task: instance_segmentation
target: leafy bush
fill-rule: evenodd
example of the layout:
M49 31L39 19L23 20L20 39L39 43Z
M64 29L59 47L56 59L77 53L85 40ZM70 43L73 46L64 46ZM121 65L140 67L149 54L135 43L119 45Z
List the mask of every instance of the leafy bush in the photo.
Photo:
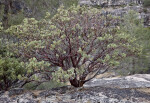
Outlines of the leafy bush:
M1 44L1 40L0 42L0 90L7 90L18 81L18 77L22 75L24 75L25 71L24 67L24 63L21 63L18 58L17 60L13 55L13 54L9 52L6 46Z
M43 83L36 88L36 89L41 90L46 90L58 87L65 86L65 83L62 83L54 81L51 81Z
M121 59L141 53L141 47L139 44L135 43L136 39L128 33L122 32L118 32L118 29L113 27L118 20L118 18L114 18L110 16L107 17L101 16L101 12L99 9L87 7L73 6L67 9L63 7L59 8L57 13L51 20L45 19L38 21L33 18L28 18L24 19L22 24L10 27L7 32L17 36L20 41L14 45L17 45L17 49L16 46L13 46L12 50L14 49L19 51L21 56L27 58L30 60L35 62L37 64L31 63L32 71L46 71L52 73L47 74L49 78L54 80L58 82L64 82L69 80L71 84L76 87L81 87L86 82L90 80L95 77L99 73L103 73L110 69L117 67L119 64ZM41 66L45 64L48 63L50 70L46 69ZM90 78L85 78L90 74L94 75Z
M4 89L5 90L9 89L10 87L18 81L18 77L23 74L24 74L24 69L22 64L15 58L4 57L2 58L1 56L0 61L0 88L1 86L0 90Z

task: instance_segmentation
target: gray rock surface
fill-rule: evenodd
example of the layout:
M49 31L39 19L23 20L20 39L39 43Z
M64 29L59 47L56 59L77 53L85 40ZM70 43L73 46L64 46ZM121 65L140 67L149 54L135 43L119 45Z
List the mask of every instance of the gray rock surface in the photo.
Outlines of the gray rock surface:
M18 95L23 93L24 91L24 89L22 88L14 88L10 90L9 91L9 96Z
M99 87L96 87L92 88L86 88L82 90L72 89L68 88L68 90L66 90L66 93L60 93L56 90L48 90L40 93L44 94L46 93L47 95L40 96L34 97L32 93L24 93L24 94L11 97L8 97L7 95L4 97L0 97L0 103L149 103L150 101L150 94L147 94L139 92L133 89L121 89L113 88ZM64 88L59 88L62 89ZM53 92L54 94L51 93Z
M142 0L79 0L79 3L82 4L94 5L105 6L115 6L128 5L142 5Z
M4 93L0 97L0 103L150 103L150 92L148 93L137 90L140 88L145 88L145 87L149 88L150 86L150 74L137 74L139 75L135 75L123 77L108 78L100 79L94 79L86 84L84 88L74 88L70 86L66 86L49 90L42 91L38 91L40 93L37 93L37 91L27 91L19 95L15 95L9 96L9 91Z
M90 5L100 7L102 7L102 9L101 9L104 15L106 15L110 14L114 16L124 17L122 16L125 15L128 11L133 10L139 13L139 19L144 19L144 25L146 26L150 26L150 8L144 8L142 4L143 4L142 1L143 0L79 0L79 4L82 5Z
M110 87L117 88L115 87L120 88L150 88L150 74L137 74L135 75L123 77L118 77L108 78L98 79L94 78L94 79L88 82L83 86L87 87L92 87L99 86Z

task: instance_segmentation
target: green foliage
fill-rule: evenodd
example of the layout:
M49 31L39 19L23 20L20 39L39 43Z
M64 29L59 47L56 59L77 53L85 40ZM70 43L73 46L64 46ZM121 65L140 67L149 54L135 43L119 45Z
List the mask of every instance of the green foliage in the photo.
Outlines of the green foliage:
M49 12L51 13L51 17L56 14L58 8L62 5L63 5L67 8L73 5L73 4L77 5L78 4L78 0L34 0L36 1L29 0L25 0L26 4L28 5L31 10L32 8L33 14L32 12L32 17L37 18L35 19L39 19L44 18L45 12Z
M133 35L139 37L140 34L141 36L141 33L136 32L140 30L139 29L143 28L142 19L141 22L138 18L138 13L132 10L130 11L129 11L127 15L125 15L123 19L124 21L121 26L121 31L126 32L131 34L132 37ZM136 34L137 33L139 34Z
M58 87L65 86L65 84L63 83L58 82L54 81L49 81L51 82L47 82L43 83L36 88L36 89L41 90L47 90Z
M61 0L61 1L64 6L64 7L68 8L73 5L78 5L78 0Z
M9 14L8 20L8 24L9 26L14 25L20 24L25 17L24 12L22 11L20 11L16 14Z
M27 83L24 87L25 89L30 90L49 90L53 88L64 86L66 85L63 83L58 83L55 81L48 81L50 82L45 82L40 84L40 85L36 82Z
M36 61L38 60L34 57L32 58L31 58L27 61L24 63L24 69L26 70L25 75L19 75L18 78L20 80L29 82L29 83L33 81L34 82L42 82L42 78L41 77L46 75L43 74L48 74L43 70L46 70L50 72L49 68L50 64L48 62L42 61ZM41 75L37 74L40 73L41 73Z
M36 68L38 70L39 69L43 69L50 66L50 64L48 63L43 62L45 61L37 61L37 59L36 58L32 58L28 60L30 61L29 62L28 61L26 65L27 73L32 73L32 71L36 71Z
M1 86L0 90L7 90L19 80L19 77L24 75L25 74L24 63L22 62L14 56L14 54L10 52L6 44L5 46L4 43L2 46L2 42L0 39L0 88Z
M20 40L18 46L18 43L14 43L12 50L17 47L18 52L24 57L28 58L29 62L28 67L29 65L29 73L36 72L35 68L39 68L36 70L45 70L45 66L41 67L45 64L48 63L50 69L52 73L53 80L59 82L76 79L79 79L79 81L84 81L86 76L91 73L94 73L94 71L98 71L104 68L115 68L120 64L120 60L126 57L131 55L140 54L142 49L140 44L135 43L137 38L131 37L131 32L120 32L120 30L116 28L111 28L114 21L118 20L118 18L113 18L109 15L107 19L103 16L98 16L102 13L99 9L87 7L74 6L73 6L65 10L63 5L57 10L57 14L51 19L47 19L51 15L47 13L47 15L45 19L39 20L39 21L33 18L28 18L24 19L22 24L13 26L6 30L6 32L16 36ZM30 68L34 68L34 71Z
M129 4L129 6L134 6L138 4L136 4L132 2L132 3Z
M52 73L53 79L53 81L55 81L59 83L60 82L66 82L70 79L76 78L75 77L75 70L76 72L79 76L80 77L84 72L85 71L84 68L81 67L80 69L76 68L72 68L74 67L70 68L66 71L65 72L62 68L58 68L58 70L56 72Z
M32 11L32 12L31 16L35 18L40 19L44 17L45 13L45 12L49 12L53 15L56 13L57 9L59 6L59 0L35 0L34 2L30 0L25 0L25 2L29 7Z
M51 18L55 13L56 15L57 9L61 6L59 5L63 5L67 8L74 4L77 5L78 1L79 0L10 0L9 2L8 0L7 10L8 8L8 13L4 14L6 10L3 9L5 9L5 5L3 4L4 3L0 4L0 22L6 23L6 28L7 28L12 25L15 25L20 24L25 17L33 17L39 20L40 19L44 18L45 14L45 12L50 12L51 14ZM18 6L22 8L21 10L17 10ZM2 21L4 17L7 18L5 21ZM16 9L15 13L13 13L13 10ZM23 4L25 5L22 5ZM24 7L25 6L27 7Z
M120 27L121 32L127 33L130 34L129 37L134 37L132 36L136 37L137 41L134 43L139 44L141 44L143 49L141 55L135 58L130 58L130 60L126 61L124 61L123 65L124 64L122 68L127 68L126 72L130 72L130 74L139 73L149 73L150 68L149 67L149 58L150 54L149 53L150 47L150 43L149 41L150 37L149 33L150 35L150 29L145 27L144 28L143 21L143 20L138 19L138 15L135 11L131 11L126 15L125 15L123 19L124 21ZM128 64L130 63L127 61L129 61L133 64Z
M149 7L150 5L150 1L148 0L143 0L143 3L144 7Z
M0 90L4 89L5 90L6 90L12 86L12 84L14 84L17 80L18 82L18 78L20 75L24 75L25 71L23 67L23 63L19 63L21 62L15 58L4 57L2 58L1 56L0 61L0 84L1 88Z
M37 86L37 82L31 82L26 84L25 84L23 88L27 90L36 90Z
M94 8L100 9L103 8L99 5L93 5Z
M4 81L3 79L5 79L2 77L5 77L9 80L15 80L19 78L17 78L18 76L19 75L23 73L23 67L22 63L18 63L20 62L14 58L1 58L0 61L0 72L1 70L0 77L1 81L5 82Z
M8 9L8 13L7 14L3 14L6 13L4 11L5 7L4 6L6 5L0 4L0 22L3 22L4 23L3 19L4 21L4 16L6 20L5 22L7 22L7 26L9 26L5 28L7 28L12 25L16 25L21 23L24 18L25 17L24 12L23 10L19 11L16 12L18 13L13 14L12 11L13 7L12 9L11 6L6 9Z

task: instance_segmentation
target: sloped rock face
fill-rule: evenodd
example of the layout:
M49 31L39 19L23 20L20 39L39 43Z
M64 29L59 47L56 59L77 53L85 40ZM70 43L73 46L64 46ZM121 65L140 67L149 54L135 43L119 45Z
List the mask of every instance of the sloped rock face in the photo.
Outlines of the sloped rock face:
M32 12L31 11L27 5L22 1L24 0L13 0L9 2L11 2L11 6L10 4L11 8L11 13L14 14L15 14L21 11L21 10L25 10L24 11L25 16L29 17L27 16L31 15ZM5 0L0 0L0 5L4 5L6 3ZM8 1L9 1L10 0L8 0ZM0 9L0 11L1 11L1 10Z
M133 10L139 13L139 19L143 19L144 21L144 25L146 26L150 26L150 8L144 8L142 4L143 4L142 1L143 0L79 0L79 4L82 5L86 5L99 6L103 8L101 9L104 15L106 15L110 14L114 16L118 16L123 17L128 11Z
M25 93L21 95L18 95L10 97L6 94L0 97L0 103L150 103L150 94L143 93L138 91L134 89L122 89L112 88L100 87L96 87L81 89L79 90L68 87L64 87L56 90L49 90L41 92L39 95L35 96L35 94L30 92ZM67 89L66 91L62 93L61 91L65 91L62 89Z
M36 97L33 93L27 93L17 96L12 97L8 97L7 95L4 97L0 97L0 103L89 103L87 102L92 103L149 103L150 101L149 94L142 93L137 91L133 89L122 89L110 88L98 87L94 87L96 88L91 88L84 90L79 91L77 90L69 90L65 92L67 93L62 94L57 91L44 91L46 95Z
M15 89L11 91L6 92L1 92L0 99L0 103L150 103L150 92L148 93L139 91L138 89L141 88L150 88L150 75L146 74L142 75L136 75L124 77L116 78L93 79L91 82L86 83L85 87L83 88L74 88L70 86L66 86L49 90L42 91L38 91L39 93L34 92L36 91L28 91L21 94L17 94L23 91L21 90L23 89ZM15 95L8 95L13 91L15 91L14 94Z
M94 79L90 81L85 84L85 87L90 87L101 86L115 88L150 88L150 74L137 74L135 75L123 77L118 77L108 78L98 79L94 78Z
M82 4L96 5L103 6L103 7L108 6L116 6L127 5L134 4L141 5L142 4L142 0L80 0L79 3Z

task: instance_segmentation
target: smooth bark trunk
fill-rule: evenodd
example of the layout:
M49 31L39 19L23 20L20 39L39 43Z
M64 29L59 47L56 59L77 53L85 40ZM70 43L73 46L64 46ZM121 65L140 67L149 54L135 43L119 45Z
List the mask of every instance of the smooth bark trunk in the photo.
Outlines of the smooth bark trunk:
M70 84L73 86L79 88L77 87L82 87L85 82L81 80L77 80L76 78L71 80L70 79Z

